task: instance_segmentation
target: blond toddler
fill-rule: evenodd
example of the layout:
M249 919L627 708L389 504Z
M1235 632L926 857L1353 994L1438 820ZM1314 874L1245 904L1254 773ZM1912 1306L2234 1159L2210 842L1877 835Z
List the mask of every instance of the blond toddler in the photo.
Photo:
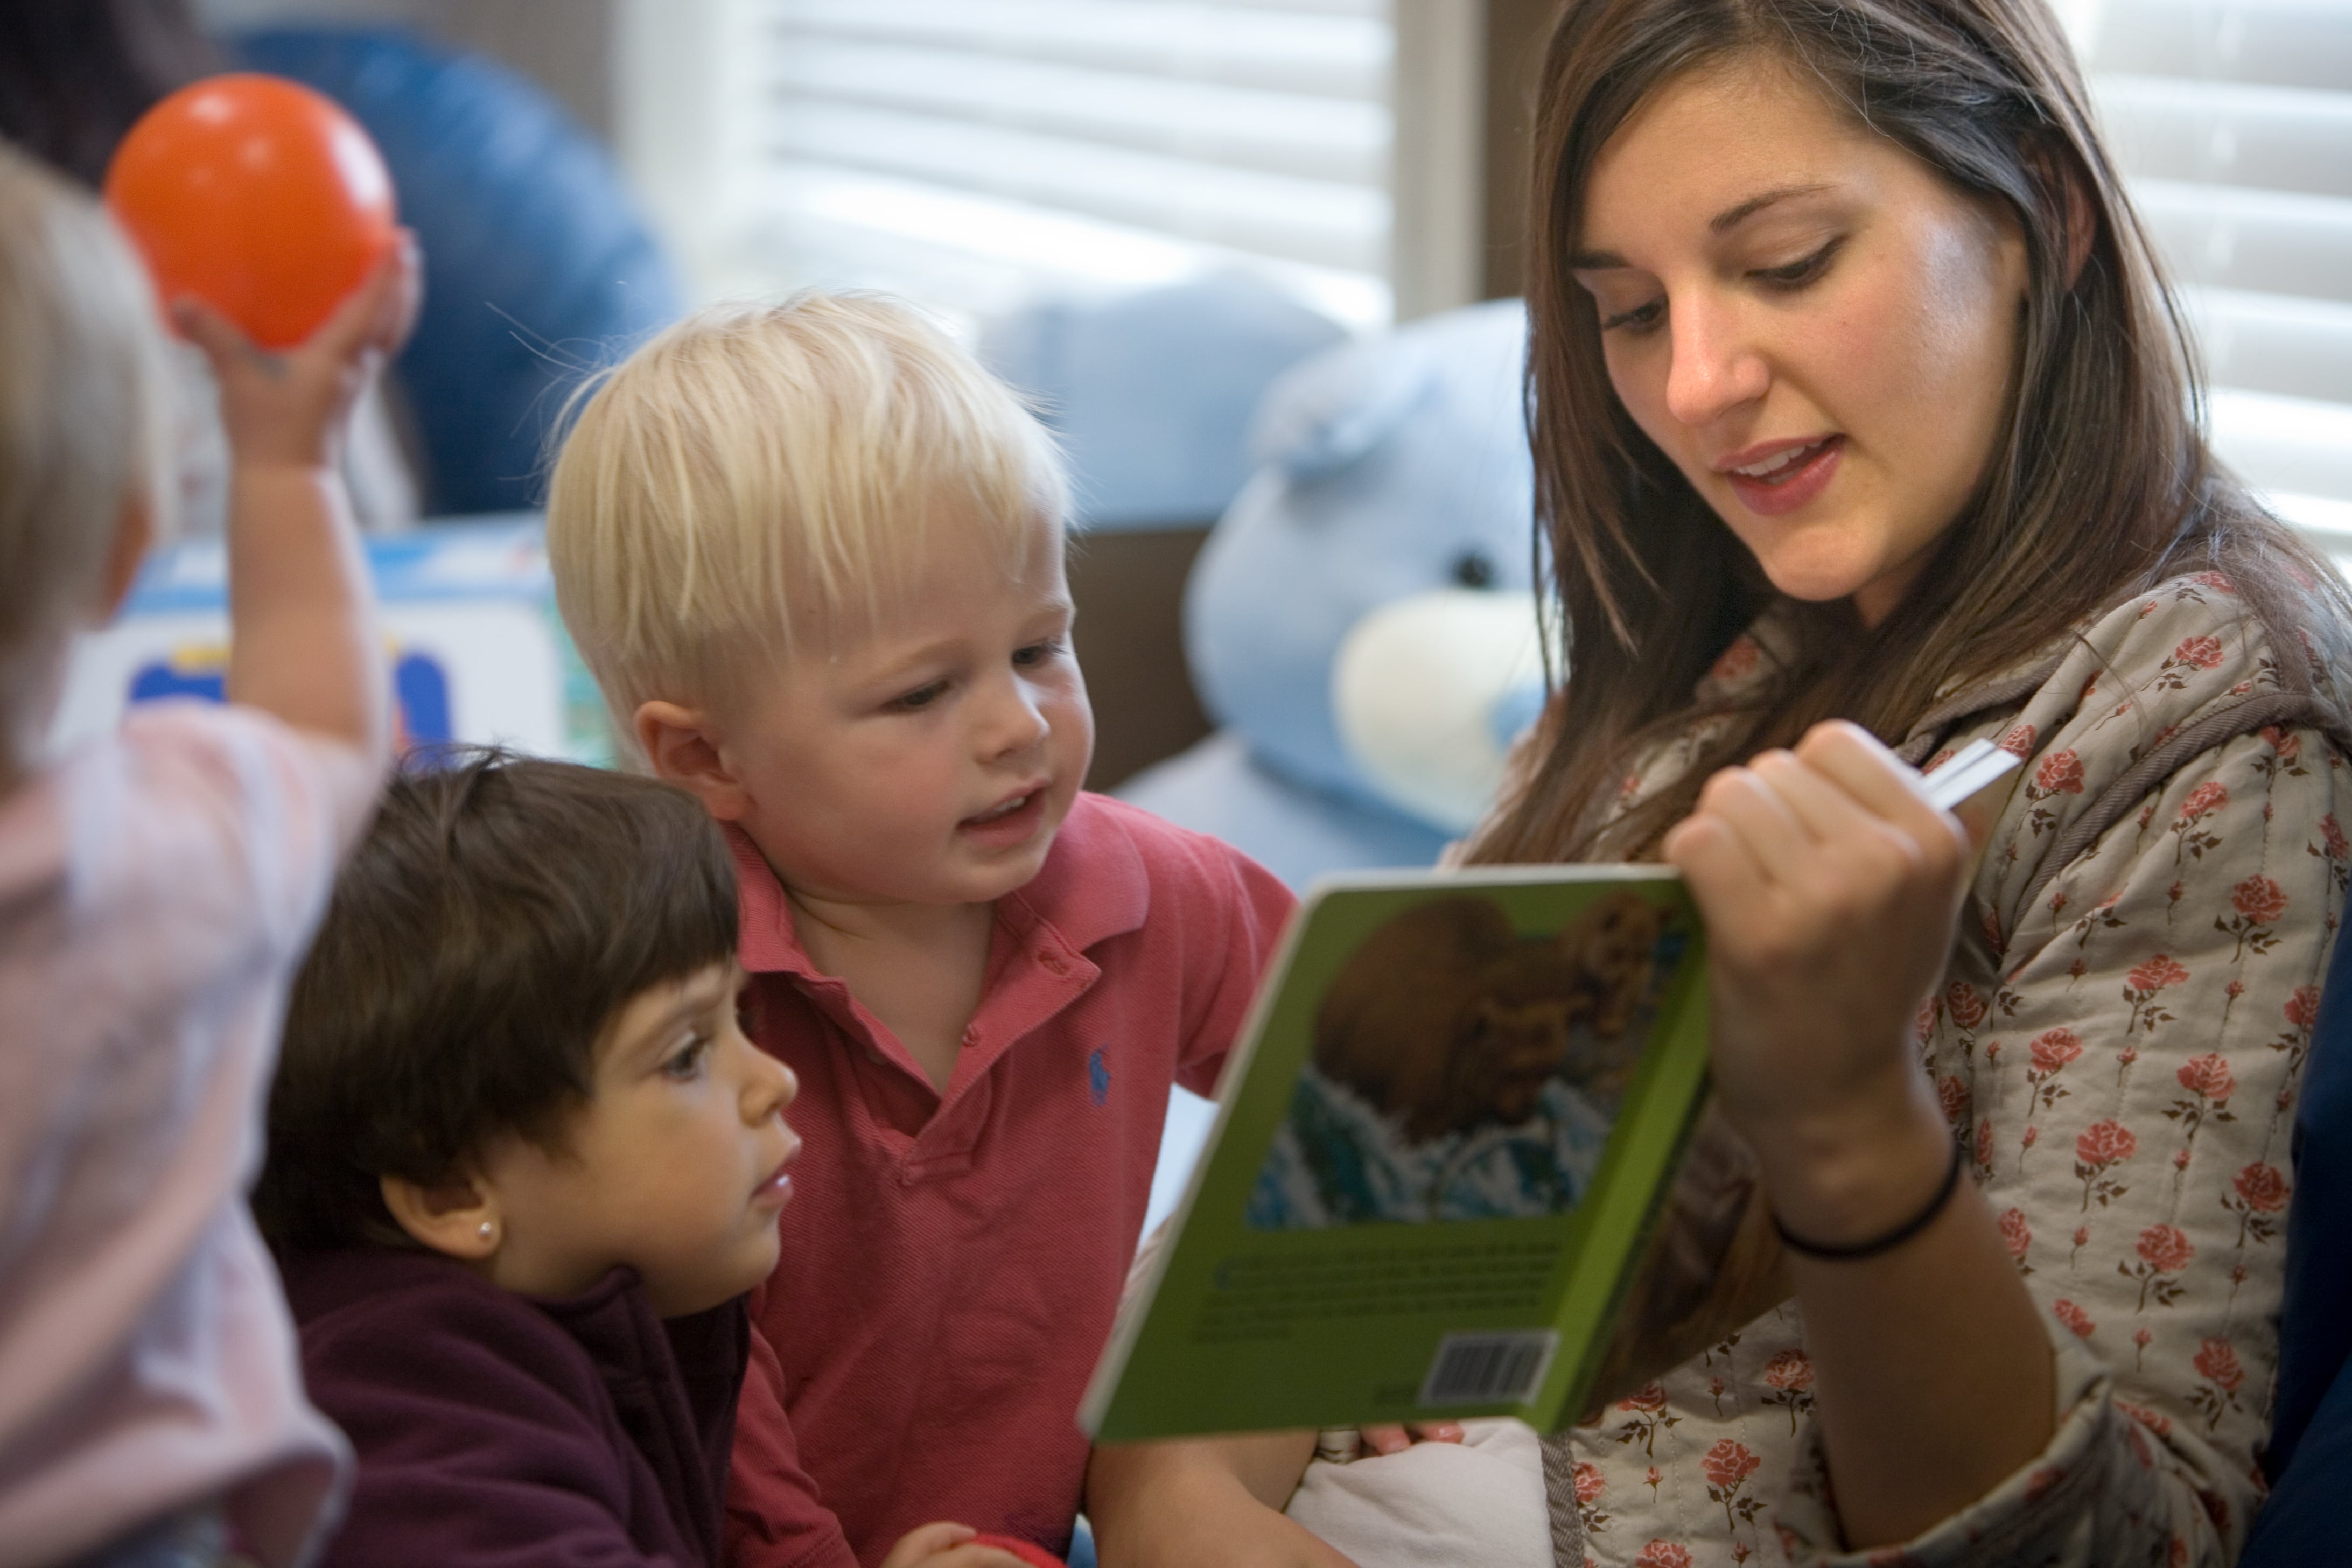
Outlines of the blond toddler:
M794 1121L809 1144L780 1268L754 1296L755 1345L739 1424L730 1503L731 1560L752 1568L870 1566L920 1520L944 1517L1063 1552L1080 1505L1089 1447L1073 1419L1137 1245L1171 1082L1209 1092L1292 901L1270 875L1226 847L1082 790L1093 739L1064 568L1066 487L1050 438L1015 396L908 310L874 298L806 295L779 305L724 307L683 322L639 350L586 403L552 476L548 533L562 613L621 726L655 772L695 793L728 831L741 887L740 949L752 1039L794 1069L803 1088Z
M152 300L134 260L95 205L13 153L0 148L0 1565L295 1563L330 1523L345 1458L341 1438L304 1400L285 1307L243 1200L259 1154L260 1112L287 987L345 849L362 827L388 756L384 674L336 458L350 405L413 315L415 263L404 247L301 349L263 357L217 315L184 303L175 315L215 363L235 459L228 538L234 637L226 707L176 702L138 709L111 736L56 757L44 746L75 635L106 618L128 590L148 542L168 524L167 375Z

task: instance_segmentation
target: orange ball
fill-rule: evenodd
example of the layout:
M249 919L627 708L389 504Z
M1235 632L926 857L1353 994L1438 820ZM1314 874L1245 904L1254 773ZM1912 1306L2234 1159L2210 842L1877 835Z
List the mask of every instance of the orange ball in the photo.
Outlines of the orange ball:
M260 73L236 73L200 80L163 99L132 127L113 157L105 184L106 201L142 257L163 302L192 295L218 309L263 348L281 351L305 341L397 243L392 178L377 149L359 124L331 100L298 83Z

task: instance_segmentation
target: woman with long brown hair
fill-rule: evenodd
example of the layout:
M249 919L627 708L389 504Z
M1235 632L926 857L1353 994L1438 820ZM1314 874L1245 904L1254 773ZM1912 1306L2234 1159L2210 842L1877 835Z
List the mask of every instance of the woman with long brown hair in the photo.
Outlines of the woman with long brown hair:
M1710 925L1719 1124L1753 1169L1748 1303L1722 1300L1695 1353L1545 1446L1556 1553L1569 1563L1734 1564L1772 1547L1802 1563L1896 1548L1904 1563L2226 1563L2263 1493L2257 1464L2275 1353L2291 1107L2347 878L2344 586L2210 457L2199 426L2192 354L2092 121L2063 35L2042 0L1570 0L1550 42L1539 90L1531 228L1529 416L1566 672L1506 803L1468 847L1475 861L1664 859L1682 868ZM1295 1436L1100 1455L1092 1501L1108 1563L1329 1561L1274 1515L1307 1454ZM1981 736L2025 759L2008 802L1971 833L1914 794L1911 772Z

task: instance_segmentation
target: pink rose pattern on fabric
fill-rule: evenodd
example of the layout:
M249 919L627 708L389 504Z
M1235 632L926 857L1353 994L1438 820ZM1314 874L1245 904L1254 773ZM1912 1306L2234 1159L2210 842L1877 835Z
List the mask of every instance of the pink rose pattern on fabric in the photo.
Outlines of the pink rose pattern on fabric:
M1578 1461L1573 1468L1571 1480L1575 1506L1585 1535L1589 1539L1609 1529L1611 1516L1601 1508L1601 1500L1606 1489L1607 1478L1600 1467L1591 1461Z
M2032 1233L2022 1211L2014 1207L2002 1211L1997 1221L2005 1247L2022 1275L2032 1271L2027 1260L2032 1239Z
M1939 754L1981 735L2026 756L2020 784L1979 863L1954 963L1919 1010L1912 1037L1942 1114L1968 1144L2003 1247L2054 1335L2109 1371L2112 1403L1981 1504L1968 1526L1879 1557L1938 1568L2045 1561L2082 1568L2126 1559L2219 1568L2212 1531L2174 1531L2184 1517L2241 1519L2257 1502L2252 1460L2270 1417L2284 1224L2296 1178L2286 1146L2329 942L2352 875L2352 767L2312 729L2248 732L2197 758L2123 811L2092 844L2065 836L2146 752L2216 704L2278 689L2268 645L2239 629L2235 597L2218 584L2182 578L2199 600L2159 590L2084 632L2092 644L2024 708L1936 738ZM1767 1314L1570 1436L1576 1509L1609 1516L1585 1549L1601 1568L1708 1568L1835 1553L1837 1527L1816 1466L1815 1373L1794 1306ZM1634 767L1645 795L1675 775L1671 747ZM1974 1530L2017 1542L2021 1556L1989 1557L1968 1542Z
M1743 633L1733 640L1718 657L1710 670L1711 679L1720 681L1736 680L1753 672L1759 664L1761 651L1759 646L1752 637Z
M1762 1379L1767 1390L1761 1396L1761 1404L1785 1408L1788 1415L1790 1436L1795 1435L1800 1416L1810 1412L1815 1400L1811 1389L1815 1375L1809 1357L1803 1351L1789 1349L1777 1352L1764 1366Z
M1708 1496L1725 1508L1727 1526L1735 1530L1742 1521L1751 1521L1761 1505L1756 1498L1741 1496L1748 1479L1760 1467L1760 1458L1744 1445L1733 1439L1724 1438L1712 1445L1700 1462L1708 1484Z

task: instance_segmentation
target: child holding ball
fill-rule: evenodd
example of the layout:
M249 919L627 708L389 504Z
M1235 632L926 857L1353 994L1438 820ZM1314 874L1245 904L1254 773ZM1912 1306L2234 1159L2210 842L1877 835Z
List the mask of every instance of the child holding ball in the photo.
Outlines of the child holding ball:
M301 348L265 358L217 315L183 301L177 318L213 360L235 462L227 546L232 588L229 705L162 704L135 710L113 734L54 759L44 751L73 637L110 615L169 513L167 373L153 300L134 259L93 205L15 153L0 149L0 1552L20 1564L299 1561L332 1515L345 1446L304 1399L285 1308L241 1194L258 1157L257 1121L287 987L344 852L371 810L390 749L381 647L335 461L352 399L404 333L415 305L414 258L395 255Z
M1223 846L1081 790L1093 740L1063 568L1066 487L1048 437L1013 395L907 310L870 298L804 296L781 305L722 308L686 321L641 348L589 398L553 471L548 539L562 614L625 734L725 826L741 884L740 954L752 1039L799 1075L805 1174L784 1220L787 1260L754 1296L755 1340L736 1441L730 1550L748 1568L846 1568L877 1562L925 1510L1064 1552L1079 1506L1089 1447L1073 1420L1138 1242L1171 1082L1209 1091L1293 901L1273 877Z

